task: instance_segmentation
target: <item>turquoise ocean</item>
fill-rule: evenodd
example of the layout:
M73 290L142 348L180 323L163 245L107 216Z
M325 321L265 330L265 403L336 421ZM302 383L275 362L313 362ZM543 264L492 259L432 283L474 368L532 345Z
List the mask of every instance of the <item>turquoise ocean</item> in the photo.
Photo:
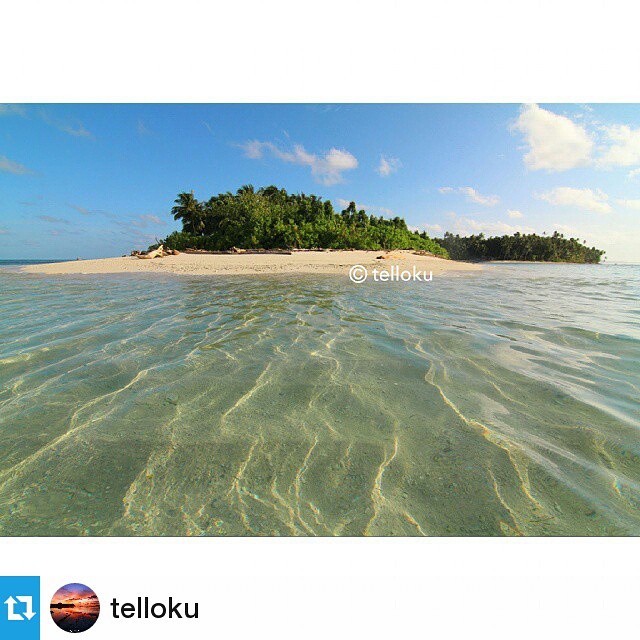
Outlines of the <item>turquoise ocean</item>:
M640 535L640 265L488 264L478 273L435 277L432 283L351 283L346 276L183 277L151 276L46 276L23 274L16 261L0 266L0 535L626 535Z

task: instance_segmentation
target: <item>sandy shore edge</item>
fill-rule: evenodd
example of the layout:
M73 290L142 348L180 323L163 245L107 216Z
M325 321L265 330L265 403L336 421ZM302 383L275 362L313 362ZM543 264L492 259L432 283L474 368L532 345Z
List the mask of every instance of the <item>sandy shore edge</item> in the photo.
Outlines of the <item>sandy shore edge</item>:
M422 271L430 271L435 275L447 272L469 272L481 269L478 265L433 257L415 255L410 251L395 251L387 253L378 251L301 251L290 254L224 254L220 255L183 253L179 255L149 260L141 260L135 257L120 257L23 266L21 272L36 274L104 274L149 273L184 275L240 275L263 274L342 274L347 276L352 265L361 265L370 270L374 268L383 269L397 264L402 270L415 268ZM376 259L383 254L387 259Z

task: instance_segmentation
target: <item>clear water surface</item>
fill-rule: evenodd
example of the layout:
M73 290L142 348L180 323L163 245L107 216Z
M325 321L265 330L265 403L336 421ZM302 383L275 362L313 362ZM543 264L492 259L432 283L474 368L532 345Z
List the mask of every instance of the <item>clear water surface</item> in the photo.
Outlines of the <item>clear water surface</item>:
M590 265L494 264L477 274L439 277L431 283L350 283L345 276L235 277L97 276L34 276L9 268L0 269L0 535L640 535L640 266Z

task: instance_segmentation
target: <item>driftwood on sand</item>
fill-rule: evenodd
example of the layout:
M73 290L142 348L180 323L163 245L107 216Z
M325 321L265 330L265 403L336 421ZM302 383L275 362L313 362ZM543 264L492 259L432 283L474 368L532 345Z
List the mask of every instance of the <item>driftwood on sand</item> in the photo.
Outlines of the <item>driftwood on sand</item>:
M242 249L234 247L228 250L213 251L198 249L185 249L184 253L188 254L205 255L231 255L236 254L259 255L292 255L292 250L276 249L269 250L265 249Z
M136 257L140 259L146 259L161 258L170 255L179 255L179 251L171 249L164 249L164 245L160 245L157 249L144 253L134 251L131 255Z

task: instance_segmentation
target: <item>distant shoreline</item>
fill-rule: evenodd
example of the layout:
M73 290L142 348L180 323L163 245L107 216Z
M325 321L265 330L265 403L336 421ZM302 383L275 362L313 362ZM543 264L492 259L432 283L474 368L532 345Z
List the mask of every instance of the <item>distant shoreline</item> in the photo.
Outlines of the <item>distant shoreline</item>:
M294 251L289 254L258 253L244 254L212 254L184 253L174 256L144 260L129 256L101 259L26 265L19 270L24 273L60 275L67 274L101 274L152 273L184 275L331 274L348 276L349 268L354 265L362 265L369 268L400 265L404 268L432 271L434 275L448 272L468 272L481 270L480 265L429 256L416 255L410 250L387 251ZM377 258L384 255L384 259Z
M554 261L532 260L531 261L525 260L487 260L485 261L475 261L474 264L544 264L559 264L565 265L569 264L582 265L591 264L601 266L606 263L583 263L571 261Z

